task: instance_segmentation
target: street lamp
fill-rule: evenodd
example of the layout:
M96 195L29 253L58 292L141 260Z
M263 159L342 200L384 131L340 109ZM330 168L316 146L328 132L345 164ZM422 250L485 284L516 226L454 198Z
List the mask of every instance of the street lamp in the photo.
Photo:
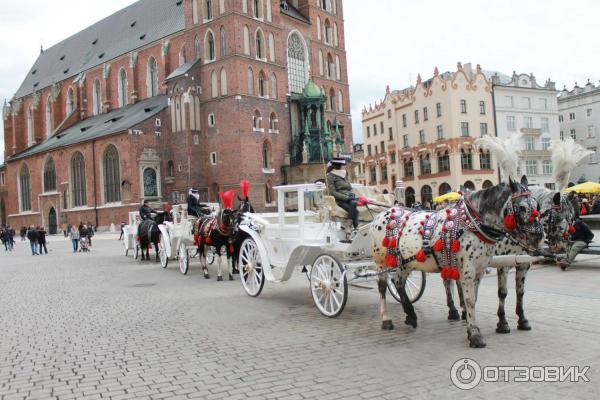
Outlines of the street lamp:
M402 180L399 180L395 182L395 188L394 193L396 198L396 202L400 204L405 204L405 193L406 189L405 188Z

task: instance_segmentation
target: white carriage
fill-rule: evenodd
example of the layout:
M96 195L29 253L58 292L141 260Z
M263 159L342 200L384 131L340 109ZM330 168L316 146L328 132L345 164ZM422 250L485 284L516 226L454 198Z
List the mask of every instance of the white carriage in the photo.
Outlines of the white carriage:
M180 272L185 275L188 274L190 258L195 257L197 250L194 240L193 229L197 218L187 214L187 205L175 205L171 211L172 221L163 223L159 227L161 234L159 245L159 256L162 268L167 268L170 260L178 260ZM219 204L214 203L207 204L213 213L219 212ZM207 259L210 264L214 261L214 253L210 250Z
M139 244L137 238L137 234L139 225L141 221L139 216L139 212L128 212L128 224L123 227L123 237L122 241L124 248L124 255L128 256L130 251L134 252L134 258L137 259L139 255Z
M275 187L278 197L278 212L269 214L245 214L240 230L246 233L239 250L239 259L241 280L246 293L253 298L259 296L263 288L265 280L272 282L287 282L296 270L306 273L310 282L310 289L315 304L320 312L327 317L336 317L343 311L348 297L348 283L357 279L367 279L376 277L375 264L372 258L369 230L370 224L362 225L353 236L351 243L343 243L346 237L343 227L344 219L331 197L325 195L325 186L321 184L305 184ZM425 274L417 271L407 282L407 292L413 302L421 298L425 285ZM396 298L395 288L390 284L390 290Z

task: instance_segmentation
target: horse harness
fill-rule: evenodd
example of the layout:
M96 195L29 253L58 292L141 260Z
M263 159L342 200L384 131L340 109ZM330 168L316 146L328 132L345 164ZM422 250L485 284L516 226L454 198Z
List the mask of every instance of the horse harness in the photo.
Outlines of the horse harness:
M200 220L194 233L195 243L198 246L203 244L203 243L209 246L213 244L212 235L216 232L223 237L228 239L228 243L231 247L233 244L232 237L233 227L229 225L225 225L223 222L223 210L219 212L218 217L211 217Z

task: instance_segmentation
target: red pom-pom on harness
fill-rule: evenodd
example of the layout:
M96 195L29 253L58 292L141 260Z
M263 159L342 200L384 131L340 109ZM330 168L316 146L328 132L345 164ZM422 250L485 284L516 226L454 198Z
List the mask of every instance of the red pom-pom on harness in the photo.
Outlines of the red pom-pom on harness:
M575 232L575 227L572 225L570 225L568 229L568 233L570 234L574 234Z
M243 198L245 199L249 197L250 183L248 180L242 180L240 183L240 188L242 195Z
M397 246L397 239L395 237L391 237L389 240L388 247L391 248L396 248Z
M420 249L417 253L415 257L416 261L423 263L427 260L427 256L424 249Z
M508 230L512 231L516 229L516 219L514 215L515 214L508 214L504 219L504 225Z
M390 247L389 246L389 243L390 237L387 236L386 235L382 241L382 246L386 248Z
M224 193L223 192L219 192L219 196L223 205L224 209L232 209L233 207L233 202L235 197L237 193L236 190L230 190Z
M387 254L385 258L385 266L389 268L394 268L397 266L397 262L396 257L392 254Z
M196 234L195 236L194 234L194 245L196 246L200 245L202 240L201 236Z
M232 244L229 245L229 250L230 254L234 253L235 249L234 250L234 245Z
M437 252L441 252L443 249L443 243L441 239L438 239L433 246L433 251Z
M210 245L208 246L212 245L213 242L211 237L207 237L205 240L206 245Z
M458 253L460 250L460 242L457 240L453 240L452 243L451 247L451 251L454 253Z

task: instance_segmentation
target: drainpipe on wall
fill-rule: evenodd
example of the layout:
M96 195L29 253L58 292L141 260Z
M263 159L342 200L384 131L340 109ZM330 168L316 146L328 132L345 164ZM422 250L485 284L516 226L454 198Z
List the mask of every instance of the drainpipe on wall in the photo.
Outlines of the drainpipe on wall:
M93 168L93 179L94 197L94 201L95 223L95 229L97 229L99 220L98 219L97 198L96 176L96 165L95 140L93 140L92 142L92 146Z

